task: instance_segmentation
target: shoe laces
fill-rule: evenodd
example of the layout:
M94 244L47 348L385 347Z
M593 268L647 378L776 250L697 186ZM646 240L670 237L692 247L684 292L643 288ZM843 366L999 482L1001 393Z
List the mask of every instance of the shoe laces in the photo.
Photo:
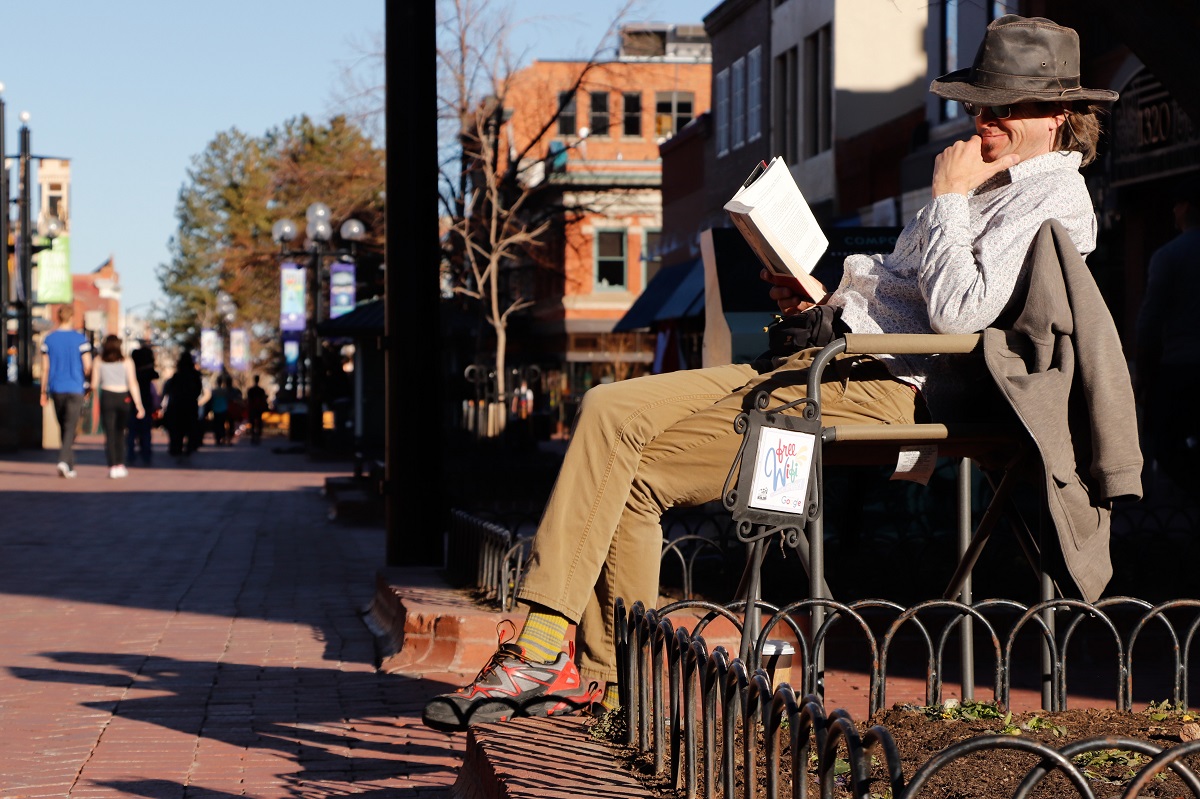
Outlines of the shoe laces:
M524 654L520 647L508 643L517 637L516 624L507 618L497 624L498 647L471 683L467 687L482 682L497 668L501 667L504 660L514 657L524 660Z

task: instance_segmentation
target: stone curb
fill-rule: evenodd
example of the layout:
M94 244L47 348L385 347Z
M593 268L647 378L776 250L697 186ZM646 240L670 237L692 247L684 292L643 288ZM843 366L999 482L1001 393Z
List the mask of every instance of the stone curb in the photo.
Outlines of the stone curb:
M455 799L575 799L579 797L608 797L612 799L649 799L653 796L636 779L616 765L609 745L591 738L585 727L587 721L579 716L519 719L501 723L478 725L469 730L463 766L450 794Z

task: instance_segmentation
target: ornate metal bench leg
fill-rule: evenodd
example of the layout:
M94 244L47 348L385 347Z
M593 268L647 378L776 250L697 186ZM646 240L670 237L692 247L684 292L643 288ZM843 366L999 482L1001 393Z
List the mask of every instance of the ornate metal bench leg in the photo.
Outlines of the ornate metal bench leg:
M824 577L824 559L823 550L824 536L823 513L819 513L810 521L808 537L810 591L809 596L813 598L832 598ZM819 648L811 647L815 677L814 690L824 699L824 645ZM810 643L814 641L818 631L825 620L826 608L820 604L813 604L810 611L810 628L808 632Z
M750 655L761 628L761 614L758 603L761 598L761 571L764 552L764 538L759 538L748 545L745 591L746 607L738 656L747 664L751 663Z

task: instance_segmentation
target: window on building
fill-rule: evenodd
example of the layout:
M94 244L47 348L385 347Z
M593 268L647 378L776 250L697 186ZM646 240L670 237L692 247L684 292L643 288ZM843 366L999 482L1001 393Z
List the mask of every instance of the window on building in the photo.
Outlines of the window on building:
M742 146L745 142L746 119L745 72L745 61L742 57L731 64L730 92L731 98L731 148L736 149Z
M559 92L559 105L560 111L558 119L558 133L562 136L576 136L576 127L577 121L575 96L573 92Z
M796 105L798 78L798 52L795 46L774 58L773 103L773 127L775 139L773 150L782 155L789 166L799 162L798 115Z
M643 288L648 285L661 268L662 263L661 250L661 230L646 230L643 239L643 251L642 258L645 266Z
M598 290L623 290L627 287L626 272L626 232L622 230L602 230L595 233L596 266L595 273L595 283Z
M728 68L720 71L716 76L714 84L715 100L715 118L716 153L719 158L729 153L730 145L729 72Z
M805 76L804 109L805 132L804 139L804 154L807 159L831 149L832 127L832 89L831 26L825 25L804 39Z
M590 92L590 109L589 120L590 136L608 136L610 131L609 96L607 92Z
M665 138L674 135L693 118L694 96L692 92L670 91L656 93L655 135L659 138Z
M624 136L642 137L642 120L641 115L642 109L641 94L637 92L627 92L622 95L623 105L623 132Z
M762 51L761 46L757 46L749 52L746 58L747 81L746 102L746 129L747 141L752 142L760 138L762 134Z
M943 36L942 49L940 55L940 73L945 74L958 69L958 33L959 25L958 0L944 0L941 7L941 20ZM959 117L961 112L961 107L958 102L939 98L939 108L942 120L950 120Z

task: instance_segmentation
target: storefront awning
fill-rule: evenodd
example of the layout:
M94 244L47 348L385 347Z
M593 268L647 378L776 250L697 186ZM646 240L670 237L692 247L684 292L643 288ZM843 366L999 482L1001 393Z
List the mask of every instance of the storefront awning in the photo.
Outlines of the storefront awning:
M355 309L337 317L323 321L317 327L317 331L320 336L333 338L344 337L348 338L378 336L384 332L384 302L380 297L360 302Z
M613 328L613 332L626 332L651 328L654 323L702 315L704 306L704 273L702 259L660 269L626 313Z

